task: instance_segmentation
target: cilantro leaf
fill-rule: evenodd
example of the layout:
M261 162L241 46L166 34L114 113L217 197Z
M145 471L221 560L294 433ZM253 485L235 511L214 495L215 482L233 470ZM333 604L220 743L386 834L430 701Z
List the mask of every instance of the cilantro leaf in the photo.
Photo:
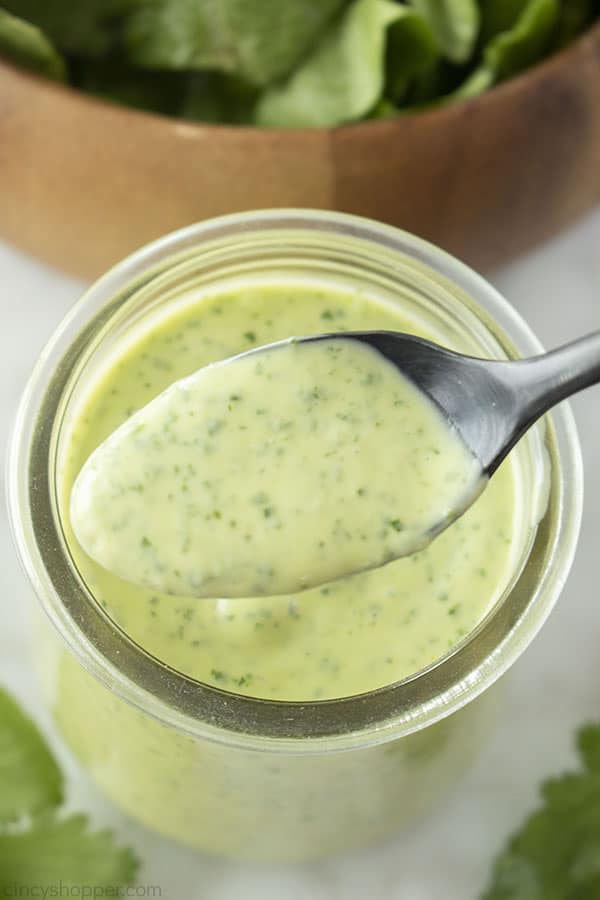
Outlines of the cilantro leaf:
M383 95L386 40L388 28L408 14L406 8L389 0L355 0L326 33L314 51L285 83L268 88L257 104L256 115L257 124L274 127L328 127L359 119L368 113Z
M491 881L481 900L600 900L600 725L584 727L579 733L578 744L583 770L550 780L542 786L543 806L529 817L519 831L512 837L494 865Z
M112 888L132 881L138 865L131 851L116 846L109 831L90 833L85 815L77 815L62 819L56 817L57 808L63 797L61 773L40 732L9 695L0 687L0 896L24 896L22 889L33 886L47 888L61 885Z
M232 73L257 85L264 85L288 74L311 48L331 19L349 0L320 0L314 3L302 0L165 0L142 0L127 22L126 41L129 57L134 64L150 68L211 69Z
M460 63L466 62L471 55L476 44L480 22L480 11L476 0L408 0L431 28L445 57L453 62Z
M75 815L60 821L50 818L38 821L29 831L0 834L0 895L7 895L16 886L20 888L41 884L46 888L59 885L78 887L115 888L119 885L130 883L134 880L138 864L130 850L117 847L109 831L90 833L85 815Z
M4 57L18 65L30 69L55 80L66 80L66 66L62 57L49 40L39 28L5 11L0 8L0 57Z
M494 887L482 900L546 900L535 867L526 860L507 852L496 863L494 875L495 879Z
M2 0L2 7L35 25L44 32L56 47L63 51L87 56L98 57L105 54L118 43L126 14L138 4L141 0Z
M23 713L15 702L1 687L0 690L0 825L25 816L33 816L56 807L62 801L62 775L41 734L31 720Z
M589 725L580 729L577 738L577 745L579 753L582 758L587 769L593 772L600 774L600 727L593 725Z

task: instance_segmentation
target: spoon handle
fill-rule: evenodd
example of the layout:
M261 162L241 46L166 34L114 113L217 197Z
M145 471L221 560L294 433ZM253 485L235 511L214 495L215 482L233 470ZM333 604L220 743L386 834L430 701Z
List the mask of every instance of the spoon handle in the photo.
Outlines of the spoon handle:
M600 382L600 330L542 355L522 360L515 364L515 371L518 375L519 403L522 417L530 423L561 401L581 390Z

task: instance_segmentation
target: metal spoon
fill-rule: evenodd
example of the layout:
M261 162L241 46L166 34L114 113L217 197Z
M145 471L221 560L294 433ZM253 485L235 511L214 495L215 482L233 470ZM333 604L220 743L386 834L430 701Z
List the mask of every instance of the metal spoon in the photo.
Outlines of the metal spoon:
M600 381L600 332L540 357L517 361L493 361L465 356L408 334L382 331L332 333L291 339L260 347L210 366L176 382L123 424L91 454L79 474L71 494L71 522L80 543L92 558L119 576L163 592L200 597L237 597L292 593L386 563L422 549L466 511L519 438L546 410L576 391ZM387 507L372 529L363 526L359 554L349 532L339 541L340 506L366 522L369 509L354 497L359 484L324 493L326 502L303 502L323 486L321 464L328 429L308 431L314 454L294 456L295 441L286 450L293 467L276 479L262 456L274 433L268 416L246 418L249 398L263 395L266 360L258 367L246 358L293 351L288 365L268 376L279 389L279 402L292 423L306 420L305 400L294 406L293 377L313 379L311 369L294 369L298 346L323 341L361 344L379 353L439 409L453 432L461 437L459 475L442 471L452 491L443 497L440 483L428 496L422 480L423 496L409 502L404 511L402 494L393 495L391 510L407 512L402 518L386 518ZM242 490L242 480L252 498L243 541L228 530L232 527L220 510L231 508L231 485ZM376 475L368 444L360 474L374 479L389 504L386 479L395 479L397 457L382 459ZM286 509L286 496L291 492L295 503L292 531L263 525L263 518L272 519L274 509ZM333 453L349 450L350 455L361 453L346 430L339 445L338 429L332 428ZM182 501L178 503L172 480L182 469L190 472ZM229 425L212 433L213 415L226 407ZM366 404L387 403L388 394L370 394ZM259 393L252 395L253 376L258 371L261 378ZM408 435L391 431L386 442L403 441ZM165 466L165 448L174 447L177 455ZM332 533L335 537L329 553L315 553L315 546L325 549ZM197 436L211 434L208 452ZM290 565L278 564L290 550ZM240 441L240 429L248 435L247 443ZM419 508L412 520L410 503ZM200 501L189 503L195 489ZM213 522L225 520L227 531ZM383 428L374 435L382 442ZM255 496L260 498L257 518Z
M481 359L456 353L426 340L407 334L388 331L365 331L327 334L299 339L303 341L333 340L337 338L357 340L377 350L436 404L455 427L472 454L480 461L483 475L491 476L524 433L545 413L564 399L600 381L600 330L540 356L513 361Z

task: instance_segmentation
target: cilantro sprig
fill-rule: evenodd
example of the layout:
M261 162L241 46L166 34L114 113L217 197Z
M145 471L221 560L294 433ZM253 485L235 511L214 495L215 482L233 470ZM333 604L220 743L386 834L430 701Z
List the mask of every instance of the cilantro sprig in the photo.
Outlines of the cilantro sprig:
M88 886L107 889L130 883L135 879L137 861L130 849L118 847L109 831L91 831L86 815L62 816L60 808L63 798L63 779L59 768L39 730L7 692L0 688L0 897L34 886Z
M541 787L542 805L525 822L518 832L511 837L495 863L490 883L480 900L600 900L600 725L589 725L579 731L577 742L582 769L548 780Z
M599 16L600 0L317 0L76 0L0 0L0 56L109 100L188 119L279 127L333 126L366 118L388 117L435 104L457 102L478 95L567 45Z

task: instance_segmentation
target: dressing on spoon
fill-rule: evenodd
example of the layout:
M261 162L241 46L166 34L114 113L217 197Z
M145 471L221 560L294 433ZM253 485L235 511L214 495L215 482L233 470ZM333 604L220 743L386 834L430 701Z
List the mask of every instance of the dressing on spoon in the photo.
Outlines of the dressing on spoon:
M202 597L261 596L295 592L382 564L416 551L466 509L486 484L481 465L437 406L376 349L355 339L332 336L317 340L281 342L207 367L174 384L130 418L90 455L74 485L71 498L71 521L78 540L89 555L108 570L136 584L179 595Z

